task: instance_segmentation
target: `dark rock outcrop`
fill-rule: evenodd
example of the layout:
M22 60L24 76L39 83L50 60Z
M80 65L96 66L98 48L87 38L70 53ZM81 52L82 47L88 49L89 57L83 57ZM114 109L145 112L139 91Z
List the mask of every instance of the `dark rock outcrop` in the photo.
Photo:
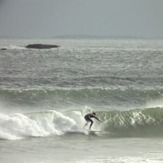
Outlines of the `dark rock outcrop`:
M7 48L1 48L1 50L7 50Z
M57 48L60 46L56 45L42 44L30 44L26 46L26 48L39 49L46 49Z

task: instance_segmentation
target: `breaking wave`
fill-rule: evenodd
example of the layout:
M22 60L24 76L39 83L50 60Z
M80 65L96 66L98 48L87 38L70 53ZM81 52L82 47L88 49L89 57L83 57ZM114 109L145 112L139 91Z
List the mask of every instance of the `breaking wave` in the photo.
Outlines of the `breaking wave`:
M10 140L21 139L29 137L44 137L54 135L64 135L74 133L89 135L87 130L83 129L85 123L84 116L87 112L94 110L97 112L97 115L103 123L99 124L96 120L93 126L93 130L98 130L102 131L96 135L111 137L122 137L131 136L136 137L159 136L163 137L163 91L155 89L156 90L113 89L93 88L77 89L72 89L36 90L0 90L0 139L8 139ZM86 110L86 106L91 107Z
M59 112L55 111L42 111L44 112L40 112L30 113L24 114L18 113L11 115L0 114L0 139L8 139L10 140L21 139L29 137L44 137L52 135L62 135L68 132L82 132L81 127L79 124L77 126L77 120L79 120L81 116L79 115L81 114L76 114L76 118L74 119L67 116Z
M73 133L83 134L87 136L89 135L89 132L83 128L85 122L83 116L84 118L84 112L80 111L72 111L60 112L53 110L47 110L49 111L44 111L29 113L21 114L23 113L17 113L10 115L0 114L0 139L5 139L10 140L21 139L31 137L44 137L53 135L57 135L57 136ZM101 111L97 112L97 116L104 122L100 124L96 120L94 126L93 124L93 129L102 131L96 135L111 137L153 137L151 136L162 137L163 135L163 108L150 108L146 109L140 109L124 111Z

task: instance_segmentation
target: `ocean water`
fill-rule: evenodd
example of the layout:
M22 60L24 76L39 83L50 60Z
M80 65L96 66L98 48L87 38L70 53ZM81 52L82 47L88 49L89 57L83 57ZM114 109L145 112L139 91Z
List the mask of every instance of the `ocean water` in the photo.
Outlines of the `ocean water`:
M163 163L163 158L162 154L163 148L163 40L16 40L0 40L0 49L5 48L7 50L0 50L0 162L3 163L107 163ZM92 129L101 132L89 132L87 128L83 128L85 122L84 115L93 111L97 112L97 117L103 122L101 123L95 120ZM32 49L26 49L25 46L33 43L56 44L61 46L59 48L42 50Z

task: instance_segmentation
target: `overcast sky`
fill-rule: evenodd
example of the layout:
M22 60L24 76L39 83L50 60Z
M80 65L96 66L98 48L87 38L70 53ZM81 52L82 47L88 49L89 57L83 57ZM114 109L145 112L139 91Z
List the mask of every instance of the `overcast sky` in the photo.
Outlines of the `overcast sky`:
M78 35L82 34L97 35L127 35L141 37L163 37L163 0L0 0L0 36L17 37L30 37L34 38L53 37L59 35Z

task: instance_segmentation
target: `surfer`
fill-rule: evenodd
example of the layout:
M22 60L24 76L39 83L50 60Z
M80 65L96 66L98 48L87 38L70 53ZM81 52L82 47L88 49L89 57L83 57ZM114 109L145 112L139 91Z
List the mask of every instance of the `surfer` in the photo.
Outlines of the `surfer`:
M102 122L96 117L96 113L94 112L92 113L86 114L84 117L86 121L85 127L86 126L87 126L88 123L91 122L89 129L90 130L93 124L93 120L90 118L94 118L100 122Z

